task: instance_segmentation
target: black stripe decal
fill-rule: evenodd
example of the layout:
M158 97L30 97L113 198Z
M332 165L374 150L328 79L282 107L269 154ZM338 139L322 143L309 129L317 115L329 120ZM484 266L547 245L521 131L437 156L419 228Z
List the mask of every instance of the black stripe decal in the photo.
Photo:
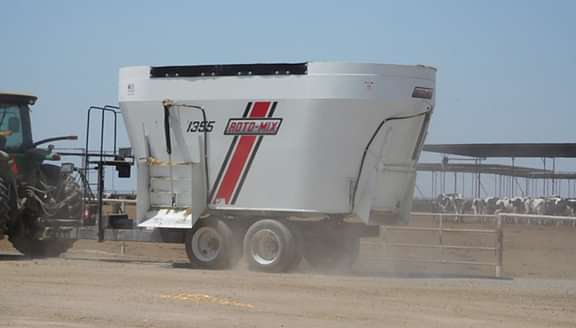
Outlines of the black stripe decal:
M269 118L273 117L273 115L275 111L277 103L278 102L273 102L272 106L269 113L267 117Z
M250 111L252 104L252 102L249 102L246 107L242 117L244 118L248 117L248 115Z

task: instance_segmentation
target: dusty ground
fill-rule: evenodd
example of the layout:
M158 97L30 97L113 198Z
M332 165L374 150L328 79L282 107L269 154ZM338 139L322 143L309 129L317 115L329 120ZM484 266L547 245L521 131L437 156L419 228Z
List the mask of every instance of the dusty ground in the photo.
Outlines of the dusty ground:
M405 278L342 276L297 273L289 274L259 274L242 271L223 271L217 272L177 269L165 264L115 263L79 260L52 259L48 260L4 261L0 263L0 278L2 282L0 297L0 326L15 327L384 327L574 327L576 323L576 282L567 280L520 279L516 280L451 279L409 279Z
M14 255L0 256L0 327L356 327L360 326L381 327L576 327L576 263L574 257L576 246L576 229L565 227L517 226L505 227L504 275L509 279L477 278L492 275L494 269L465 266L409 265L382 260L388 256L409 256L434 258L447 256L459 259L490 261L494 259L493 253L454 252L443 255L432 249L399 251L386 248L379 239L363 240L361 256L353 273L311 273L305 264L295 274L260 274L248 272L241 267L230 271L209 271L191 270L167 262L185 263L186 259L181 245L128 243L126 256L119 255L121 243L98 243L81 241L61 259L30 260ZM394 233L386 236L389 241L434 243L438 236L418 233ZM494 241L488 236L444 236L446 242L471 245L489 245ZM15 254L5 241L0 241L0 250L6 254Z

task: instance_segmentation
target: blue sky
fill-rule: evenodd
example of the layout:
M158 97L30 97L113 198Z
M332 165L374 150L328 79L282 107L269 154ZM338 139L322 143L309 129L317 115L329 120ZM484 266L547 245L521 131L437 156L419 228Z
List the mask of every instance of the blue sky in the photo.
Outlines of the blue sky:
M330 60L432 65L438 68L437 104L428 143L488 142L575 142L576 102L574 98L576 83L576 1L308 1L12 1L3 1L0 34L3 46L0 64L0 89L31 91L40 97L34 112L36 138L73 133L83 135L85 109L91 104L116 103L118 67L127 65L273 62L284 61Z

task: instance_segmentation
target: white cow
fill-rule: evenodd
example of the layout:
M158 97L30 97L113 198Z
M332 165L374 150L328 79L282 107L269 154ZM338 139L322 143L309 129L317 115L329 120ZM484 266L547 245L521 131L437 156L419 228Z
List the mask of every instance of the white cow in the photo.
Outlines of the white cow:
M464 206L464 199L461 193L455 193L443 194L445 193L438 195L436 201L436 205L442 213L447 213L462 214ZM455 221L461 222L462 218L461 216L457 216Z
M532 198L534 199L530 199L529 206L529 213L533 214L544 215L546 210L546 200L543 198Z

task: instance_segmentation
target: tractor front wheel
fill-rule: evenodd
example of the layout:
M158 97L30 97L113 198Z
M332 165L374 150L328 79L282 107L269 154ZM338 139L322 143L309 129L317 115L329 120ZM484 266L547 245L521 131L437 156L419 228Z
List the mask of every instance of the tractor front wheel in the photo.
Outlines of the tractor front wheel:
M34 258L57 257L64 253L73 246L75 240L41 240L30 238L23 236L17 236L9 239L15 249L26 256Z
M34 217L29 217L23 216L20 220L17 226L12 226L8 233L9 237L9 240L14 248L24 255L33 258L55 257L59 256L73 246L75 240L65 240L43 239L39 238L40 226L39 228L38 218Z
M35 258L50 257L55 257L59 256L73 246L75 240L45 238L49 229L68 229L79 226L81 221L82 193L80 185L77 181L76 175L61 172L59 166L44 164L41 168L42 173L40 186L46 187L50 198L43 204L36 204L30 200L25 203L36 205L25 209L19 215L19 219L8 226L9 228L7 232L10 241L17 250L27 256ZM39 218L43 213L37 208L45 208L45 216Z

